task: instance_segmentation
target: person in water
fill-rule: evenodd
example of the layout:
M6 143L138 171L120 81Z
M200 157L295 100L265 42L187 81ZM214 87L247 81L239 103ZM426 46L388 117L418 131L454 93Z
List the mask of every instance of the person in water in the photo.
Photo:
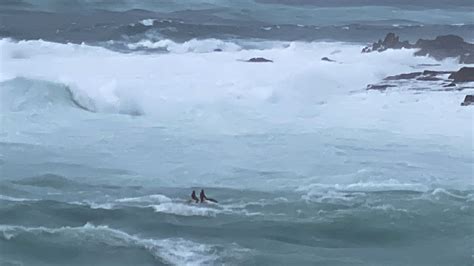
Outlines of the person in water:
M207 198L207 196L205 194L203 188L200 193L200 202L203 203L204 203L204 200L209 201L216 203L217 203L217 201L211 198Z
M199 199L197 198L195 190L193 190L191 196L191 197L193 201L194 199L195 203L199 203Z

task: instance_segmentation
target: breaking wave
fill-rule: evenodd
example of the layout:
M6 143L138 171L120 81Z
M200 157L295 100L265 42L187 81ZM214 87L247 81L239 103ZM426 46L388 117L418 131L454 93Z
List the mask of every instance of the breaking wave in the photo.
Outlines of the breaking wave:
M70 88L62 84L39 80L34 80L20 77L0 83L0 98L2 111L12 112L48 110L60 107L71 108L77 108L89 111L93 111L93 108L82 103L83 101L78 98Z
M103 225L95 225L88 223L83 226L75 227L71 227L67 226L58 228L36 227L29 227L9 225L0 225L1 239L9 241L18 237L40 238L44 235L69 241L72 243L86 241L90 241L111 247L137 247L144 248L160 261L176 265L194 265L213 264L217 262L225 256L231 255L225 250L218 246L198 243L181 238L155 239L143 239L137 236ZM246 251L235 246L231 246L232 251L242 252Z
M377 82L387 76L411 71L420 64L435 63L433 59L426 57L414 57L412 50L387 51L383 53L360 54L361 45L336 43L272 42L253 43L253 48L245 48L233 42L210 39L189 41L181 44L167 40L159 41L158 45L170 50L168 54L119 53L99 47L84 45L51 43L43 41L12 41L4 38L0 42L3 67L0 73L2 100L2 109L7 111L38 110L56 110L60 108L74 108L100 113L113 113L133 115L145 115L169 122L177 121L195 123L197 127L216 128L224 132L270 125L293 124L286 127L303 129L324 126L336 126L371 127L375 124L413 130L412 124L441 119L437 112L430 117L417 106L457 103L444 109L452 110L453 114L443 113L453 125L433 128L438 131L449 131L460 135L456 128L466 116L466 108L460 110L462 117L458 115L458 95L452 94L447 102L446 96L408 96L418 98L411 101L405 96L390 95L395 100L382 112L378 112L387 97L363 92L367 84ZM455 59L444 61L434 68L446 70L458 68ZM274 63L258 64L244 62L252 57L265 57ZM357 112L351 122L339 118L347 112ZM398 114L405 110L410 110L410 120ZM329 57L336 62L321 61L322 57ZM156 45L148 42L142 45ZM217 48L224 52L214 52ZM364 108L359 104L364 101Z

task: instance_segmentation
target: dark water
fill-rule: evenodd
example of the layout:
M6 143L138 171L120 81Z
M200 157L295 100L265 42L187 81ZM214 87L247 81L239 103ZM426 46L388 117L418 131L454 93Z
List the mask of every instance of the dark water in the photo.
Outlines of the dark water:
M381 38L388 32L395 32L405 39L432 38L442 34L457 34L469 40L474 38L473 32L474 26L472 13L474 9L468 1L442 1L409 3L405 1L388 1L360 3L343 1L327 5L329 1L286 1L246 1L160 1L156 2L124 1L115 2L105 1L70 2L56 1L8 1L2 4L0 36L18 39L43 39L57 42L92 43L114 40L128 42L144 39L157 40L167 38L182 42L195 38L242 39L260 39L294 41L331 40L368 43ZM154 19L151 23L145 25L139 22L145 19Z
M327 188L304 200L297 194L280 191L266 193L224 189L211 189L207 191L215 197L225 199L219 205L191 206L181 200L189 190L183 189L119 186L92 186L66 180L61 176L48 175L12 183L2 182L2 194L26 195L30 198L43 198L34 200L1 197L1 227L0 243L3 263L19 261L26 265L108 265L205 264L260 264L338 265L468 265L473 261L470 255L474 232L472 226L472 191L449 191L440 188L423 192L406 190L362 192L358 191L344 191Z

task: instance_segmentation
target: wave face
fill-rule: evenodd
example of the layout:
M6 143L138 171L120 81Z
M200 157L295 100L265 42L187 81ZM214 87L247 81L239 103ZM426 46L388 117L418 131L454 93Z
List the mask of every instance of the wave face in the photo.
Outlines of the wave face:
M106 260L109 262L115 261L118 265L124 265L127 263L137 263L144 264L157 263L161 265L181 265L210 264L217 263L216 259L221 259L219 248L213 246L201 244L182 239L163 239L159 240L149 239L143 239L106 226L95 226L88 223L83 226L77 227L71 227L67 226L58 228L34 227L12 226L4 225L0 226L3 241L12 242L16 241L15 245L19 246L23 243L37 243L43 241L56 241L61 243L66 247L64 251L70 253L73 248L80 249L87 249L88 252L78 256L86 256L87 258L74 258L66 257L65 253L55 259L69 264L84 263L88 262L95 263L99 260ZM37 251L30 256L48 260L47 256ZM121 254L118 251L125 248L129 249L125 254ZM99 252L91 250L94 246L101 247ZM39 263L37 258L32 263ZM46 239L41 236L46 234ZM46 247L43 252L49 249ZM113 260L109 257L114 256ZM53 252L52 249L47 252Z
M464 98L473 92L474 82L448 84L449 72L466 66L453 57L439 62L428 56L414 56L415 49L390 50L373 53L360 53L365 44L381 38L389 31L397 33L401 39L412 41L447 33L461 35L466 41L474 40L473 8L469 1L342 0L330 1L243 0L83 1L24 0L20 1L0 1L0 232L0 265L401 265L472 265L474 207L472 106L460 106ZM198 195L201 189L219 203L189 201L193 189Z
M433 59L425 57L413 57L413 50L388 51L384 53L360 54L361 46L339 43L267 42L234 43L217 40L197 40L181 44L170 41L158 44L168 50L168 54L125 54L87 45L61 44L39 41L23 41L19 42L3 39L0 43L3 52L2 91L2 108L8 112L49 110L54 107L84 115L81 111L138 116L146 116L152 119L180 126L187 125L206 131L217 131L233 134L263 132L275 127L285 131L315 130L322 127L335 127L370 128L375 125L380 128L419 134L425 133L421 127L411 127L415 124L430 128L431 133L464 136L470 132L469 123L470 111L456 105L463 92L446 94L438 93L391 95L392 100L388 106L385 95L377 93L371 94L362 93L367 84L376 82L386 76L415 71L423 65L433 65L434 70L457 70L457 63L455 57L438 63ZM258 64L243 62L251 57L265 57L275 61L270 64ZM435 107L444 111L428 113L423 109ZM353 118L349 121L341 117L352 112ZM330 57L336 63L319 60L324 57ZM153 47L156 43L140 43ZM218 48L223 51L214 52Z

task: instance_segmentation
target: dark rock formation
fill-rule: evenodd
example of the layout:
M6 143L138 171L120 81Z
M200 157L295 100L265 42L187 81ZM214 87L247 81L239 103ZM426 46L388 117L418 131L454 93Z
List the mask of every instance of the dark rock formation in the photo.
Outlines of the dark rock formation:
M474 105L474 95L466 95L464 101L460 104L463 106Z
M464 39L455 35L438 36L433 40L427 40L419 39L415 44L411 44L407 41L400 42L399 37L392 33L388 33L383 41L381 40L366 47L361 52L366 53L376 51L381 52L390 49L413 48L420 49L414 54L417 56L424 56L428 55L438 60L440 60L451 57L458 57L460 63L470 64L474 63L474 44L469 43L464 41Z
M408 41L400 42L399 37L393 33L388 33L383 41L381 40L369 46L365 47L361 52L366 53L376 51L380 52L384 51L388 49L412 48L413 47Z
M336 62L336 61L331 59L327 57L324 57L320 59L323 61L332 62Z
M435 76L423 76L416 78L416 80L423 81L437 81L442 80L442 79Z
M223 50L219 48L217 48L212 51L216 52L222 52Z
M415 79L425 81L432 81L441 80L441 78L437 77L437 76L445 74L450 74L454 72L448 71L438 71L426 70L422 72L403 73L403 74L385 77L384 80L390 81L393 80L400 80Z
M261 57L255 57L257 58L252 58L246 61L247 62L258 62L256 63L263 62L272 62L274 61Z
M454 82L470 82L474 81L474 67L463 67L458 71L453 73L447 78L452 79L453 79Z
M459 57L460 63L468 63L466 64L474 63L474 44L466 43L462 37L454 35L437 36L435 40L426 40L420 39L416 42L415 47L421 49L414 54L420 56L424 56L428 55L438 60L450 57Z
M404 90L421 91L460 91L473 88L469 86L460 86L448 78L449 73L452 75L462 71L457 72L447 71L440 71L427 70L420 72L404 73L386 77L381 83L375 84L371 84L366 87L366 90L373 90L384 91L390 88L399 88ZM429 80L429 84L425 83Z

